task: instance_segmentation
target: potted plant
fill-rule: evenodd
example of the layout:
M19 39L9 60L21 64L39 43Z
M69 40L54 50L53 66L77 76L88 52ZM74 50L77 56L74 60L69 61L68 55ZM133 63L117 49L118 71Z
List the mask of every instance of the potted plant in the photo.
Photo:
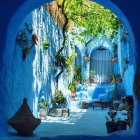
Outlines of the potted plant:
M108 72L108 78L109 82L108 80L109 83L114 83L115 82L114 75L111 71L109 74Z
M127 126L126 128L127 124L128 123L124 120L122 120L119 118L116 119L117 111L112 109L110 109L108 113L109 117L110 118L106 117L107 120L106 123L107 132L108 134L114 132L122 130L126 130Z
M43 46L42 44L43 50L47 50L49 48L49 44L47 39L43 44Z
M115 64L118 62L117 56L117 52L118 46L117 44L114 44L112 50L114 54L114 55L111 59L112 63Z
M56 58L55 64L56 66L60 66L65 65L65 56L58 54L60 55L56 55L55 59Z
M76 97L76 86L74 82L70 83L69 82L68 88L71 92L71 97L74 98Z
M32 35L32 39L34 43L34 44L38 45L39 41L38 37L35 33Z
M108 113L108 114L110 118L106 117L107 121L106 122L107 133L109 133L107 134L117 131L116 123L115 122L115 118L117 114L117 112L112 110L111 109Z
M80 83L82 78L82 73L81 66L76 66L74 72L74 81L77 81L75 82Z
M121 75L119 73L117 76L117 82L121 83L122 81Z
M39 103L40 109L40 118L44 118L42 119L46 118L47 112L48 102L46 101L42 101Z
M67 101L66 97L63 96L65 95L63 95L61 90L57 90L55 95L54 98L55 103L57 104L60 109L61 106L65 107L63 106L66 106Z
M70 56L65 57L65 67L69 68L70 67L74 65L74 60L77 56L77 53L74 53Z
M95 70L91 71L90 70L89 77L90 84L94 82L94 75L96 74Z

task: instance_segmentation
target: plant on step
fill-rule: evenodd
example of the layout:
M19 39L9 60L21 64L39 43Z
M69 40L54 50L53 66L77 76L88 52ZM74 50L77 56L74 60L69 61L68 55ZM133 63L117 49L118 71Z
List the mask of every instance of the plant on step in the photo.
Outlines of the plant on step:
M43 50L47 50L49 48L49 44L47 39L42 45L43 49Z
M44 100L42 100L39 102L40 112L39 110L40 114L39 113L41 119L42 117L44 119L46 117L47 113L48 102Z
M91 84L94 80L94 75L96 74L95 70L91 70L89 74L89 79Z
M76 86L74 82L71 82L70 84L69 82L68 89L72 91L75 90L76 90Z
M55 97L54 95L54 100L58 105L59 108L61 104L66 104L67 102L66 96L65 98L61 90L56 90Z
M108 75L108 78L110 83L114 83L115 82L114 75L111 71Z
M68 88L71 92L71 97L74 98L76 97L76 84L73 82L74 80L70 83L69 82Z

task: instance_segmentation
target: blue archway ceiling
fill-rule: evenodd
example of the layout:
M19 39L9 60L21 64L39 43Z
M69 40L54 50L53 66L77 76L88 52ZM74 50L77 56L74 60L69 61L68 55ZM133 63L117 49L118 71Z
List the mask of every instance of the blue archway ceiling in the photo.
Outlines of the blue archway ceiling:
M3 46L5 46L4 42L5 42L6 37L6 33L9 21L11 17L16 11L26 0L2 0L0 3L0 52L4 51L3 50ZM121 0L112 0L124 13L128 19L129 21L135 36L137 45L140 44L140 38L139 40L140 32L140 27L139 29L140 22L140 18L138 18L138 14L140 13L139 2L138 0L132 0L134 1L128 0L127 1ZM45 1L46 0L41 0L43 1ZM139 51L140 53L140 48ZM1 54L0 57L2 56ZM33 1L35 0L31 0Z
M137 0L132 0L134 1L130 0L110 0L119 7L125 15L129 21L135 36L137 43L138 44L140 44L139 35L140 37L140 27L139 29L140 22L140 18L138 18L138 14L140 13L140 8L139 1Z

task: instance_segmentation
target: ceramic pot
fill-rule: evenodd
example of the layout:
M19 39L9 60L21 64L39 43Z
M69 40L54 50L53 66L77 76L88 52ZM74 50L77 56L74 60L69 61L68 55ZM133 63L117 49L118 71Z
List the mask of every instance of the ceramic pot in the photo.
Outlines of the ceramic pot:
M15 114L13 117L8 120L8 124L12 126L17 132L19 135L28 136L33 134L33 132L36 128L41 122L41 120L37 118L34 117L27 103L27 99L25 98L24 97L23 103L19 109Z

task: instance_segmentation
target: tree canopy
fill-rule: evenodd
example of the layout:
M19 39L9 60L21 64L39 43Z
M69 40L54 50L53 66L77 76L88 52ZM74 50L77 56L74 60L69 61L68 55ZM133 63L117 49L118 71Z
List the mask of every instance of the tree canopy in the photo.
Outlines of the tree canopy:
M72 23L77 27L84 27L84 31L83 29L80 35L83 36L92 36L97 37L95 36L100 36L104 35L111 39L117 34L117 31L120 24L120 21L117 16L108 9L107 9L100 5L92 1L88 0L56 0L57 8L58 6L57 11L54 9L51 11L55 10L55 11L57 14L57 18L55 18L55 21L61 23L61 27L66 19L63 15L64 9L67 16L69 22L68 26ZM59 23L58 25L60 25ZM54 16L53 17L54 19ZM59 18L60 17L62 18Z

